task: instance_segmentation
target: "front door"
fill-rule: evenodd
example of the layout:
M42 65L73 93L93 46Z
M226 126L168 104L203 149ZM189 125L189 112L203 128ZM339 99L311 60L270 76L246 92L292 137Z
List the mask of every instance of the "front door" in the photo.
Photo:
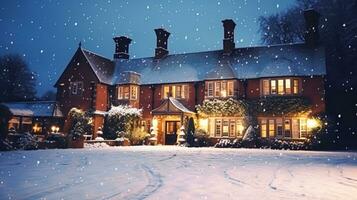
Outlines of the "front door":
M174 145L176 143L177 137L177 133L180 126L180 121L166 121L165 128L165 145Z

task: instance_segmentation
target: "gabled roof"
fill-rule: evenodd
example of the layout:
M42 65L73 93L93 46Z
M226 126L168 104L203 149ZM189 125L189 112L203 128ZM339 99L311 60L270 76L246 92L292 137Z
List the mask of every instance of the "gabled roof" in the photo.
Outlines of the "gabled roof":
M116 80L120 73L124 71L133 71L141 74L141 84L156 84L165 83L188 82L201 81L211 79L226 79L230 78L245 79L251 79L265 77L288 76L301 76L324 75L326 74L324 47L311 48L302 43L300 44L291 44L270 46L239 48L235 49L230 55L223 55L223 50L193 53L179 54L169 55L162 59L157 60L152 57L125 60L125 59L117 60L114 75L114 80Z
M36 101L32 102L12 102L2 103L3 105L7 107L14 116L36 117L63 117L63 115L55 101Z
M168 97L170 98L165 99L163 103L157 108L152 110L151 113L155 115L155 114L160 115L177 114L181 114L185 113L190 114L194 114L194 112L193 112L188 109L180 102L176 99L172 97Z
M110 84L112 84L113 75L115 66L113 61L97 54L81 48L81 50L86 58L89 64L93 70L97 77L101 83Z

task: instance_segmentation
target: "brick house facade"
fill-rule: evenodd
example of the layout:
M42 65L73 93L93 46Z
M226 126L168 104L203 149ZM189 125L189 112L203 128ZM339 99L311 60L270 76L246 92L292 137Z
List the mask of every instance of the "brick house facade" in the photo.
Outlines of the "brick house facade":
M166 139L177 133L185 117L192 117L196 120L198 128L205 130L213 138L233 138L242 137L247 127L259 125L260 137L275 137L297 139L304 139L308 131L306 125L309 118L325 111L324 79L326 72L324 48L318 44L318 14L313 10L309 10L304 13L307 31L304 43L268 46L235 48L234 35L235 24L233 20L223 20L224 34L222 50L169 55L168 44L169 32L162 28L155 29L157 40L157 46L153 57L131 59L129 55L130 38L123 36L114 38L115 44L114 59L109 59L79 47L63 73L55 85L57 89L57 99L64 115L74 106L83 110L94 109L94 138L97 129L103 125L105 115L111 105L128 104L134 107L143 109L143 119L142 124L148 131L151 126L158 130L158 144L172 144ZM285 98L302 98L308 101L310 106L310 112L301 115L259 113L255 116L257 124L244 124L241 119L246 116L210 116L203 118L197 114L196 105L202 105L204 101L216 99L225 100L230 98L249 102L272 97Z

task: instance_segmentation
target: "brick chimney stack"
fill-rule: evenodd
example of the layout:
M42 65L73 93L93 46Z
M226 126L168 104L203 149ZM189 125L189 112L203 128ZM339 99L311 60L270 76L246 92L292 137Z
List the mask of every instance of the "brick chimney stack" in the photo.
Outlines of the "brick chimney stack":
M308 46L312 46L312 47L317 45L319 41L319 32L318 27L320 15L318 12L313 9L309 9L304 11L305 25L306 28L304 37L305 41L305 42Z
M235 49L234 34L234 30L236 25L234 21L231 19L226 19L222 21L224 29L223 49L224 53L224 54L228 54L233 53L231 52Z
M129 46L132 40L130 38L123 36L119 36L121 37L116 37L112 39L115 41L115 48L114 59L129 59Z
M162 28L157 28L159 29L155 29L155 31L157 38L157 45L155 49L155 59L160 59L168 55L169 51L168 50L168 38L170 35L170 33L164 29Z

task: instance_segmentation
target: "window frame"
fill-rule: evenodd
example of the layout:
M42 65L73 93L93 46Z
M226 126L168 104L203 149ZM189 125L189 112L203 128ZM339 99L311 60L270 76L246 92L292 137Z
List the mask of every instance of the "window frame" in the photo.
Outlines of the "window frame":
M82 95L83 93L83 81L72 81L74 82L70 82L70 89L71 89L70 91L71 95Z

